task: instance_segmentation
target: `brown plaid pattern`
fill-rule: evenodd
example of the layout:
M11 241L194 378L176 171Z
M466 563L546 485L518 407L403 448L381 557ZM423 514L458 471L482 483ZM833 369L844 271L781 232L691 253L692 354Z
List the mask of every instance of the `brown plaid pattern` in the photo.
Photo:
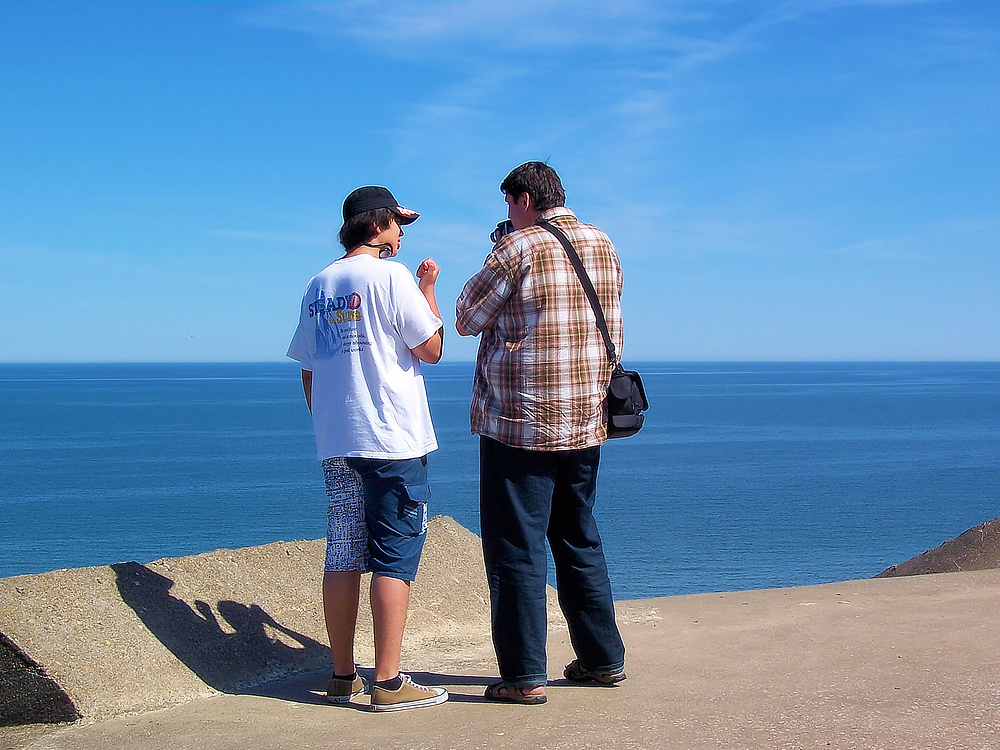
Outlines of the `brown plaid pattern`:
M606 438L606 392L612 369L593 312L564 248L550 232L534 225L501 238L487 258L482 270L467 282L456 304L456 321L468 334L481 334L471 402L471 431L513 447L535 450L575 450L602 444ZM617 354L621 355L623 340L620 300L623 278L617 252L607 235L596 227L578 222L571 210L561 206L544 212L541 216L564 231L580 257L596 289Z

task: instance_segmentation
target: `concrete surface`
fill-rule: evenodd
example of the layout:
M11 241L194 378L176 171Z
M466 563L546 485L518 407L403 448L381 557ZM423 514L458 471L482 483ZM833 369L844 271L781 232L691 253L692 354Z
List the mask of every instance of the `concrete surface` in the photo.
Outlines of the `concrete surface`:
M564 622L550 595L550 683L548 705L527 707L486 703L481 692L497 675L489 638L485 581L478 539L449 518L432 519L404 643L404 668L422 682L448 687L453 699L441 706L386 715L367 712L364 698L340 708L323 701L328 659L318 594L323 542L295 542L181 558L0 579L0 634L15 668L0 675L0 693L39 684L39 701L51 700L54 685L83 717L75 723L0 727L0 750L75 748L362 748L921 748L1000 748L1000 667L997 658L1000 570L996 569L995 521L920 556L923 571L933 556L993 570L875 579L797 588L687 596L618 603L618 617L628 649L628 680L618 688L582 687L561 680L561 666L572 657ZM370 615L361 615L357 656L368 673L372 664ZM31 696L21 695L14 708L32 707Z
M347 707L330 707L321 700L326 671L273 682L253 690L193 700L173 708L55 729L24 728L0 734L0 748L89 749L106 747L243 749L298 748L791 748L994 749L1000 747L1000 676L996 636L1000 609L1000 570L859 581L788 589L699 595L620 603L619 617L628 648L628 680L618 688L580 687L561 681L560 667L572 655L563 626L551 628L549 703L537 708L483 702L482 690L496 673L491 654L478 639L466 650L407 660L417 679L448 687L453 698L443 706L384 715L368 713L362 699Z
M67 710L54 699L54 686L66 694L85 722L138 713L221 692L233 692L276 677L326 666L330 661L321 603L324 540L303 542L285 542L140 564L132 562L0 579L0 632L18 651L5 650L0 667L17 666L17 656L28 657L49 680L43 681L25 671L0 673L0 726L7 724L12 702L8 693L35 685L38 701L47 697L54 712ZM485 645L490 613L479 538L447 517L437 517L431 520L421 566L413 588L403 653L442 653L466 648L472 633ZM357 658L363 663L373 663L373 637L367 589L363 587L357 638Z

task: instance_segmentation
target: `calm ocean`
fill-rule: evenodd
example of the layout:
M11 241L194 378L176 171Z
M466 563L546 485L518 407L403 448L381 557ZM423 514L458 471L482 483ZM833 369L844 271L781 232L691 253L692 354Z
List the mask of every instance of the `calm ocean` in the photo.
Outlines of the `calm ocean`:
M1000 363L652 363L639 366L652 406L642 433L607 445L602 455L598 512L617 598L799 585L868 577L1000 514ZM0 577L132 560L139 562L284 540L321 538L325 533L325 497L295 363L267 364L0 365ZM478 440L467 432L472 364L455 363L426 368L428 390L441 450L431 455L432 515L445 514L478 533Z

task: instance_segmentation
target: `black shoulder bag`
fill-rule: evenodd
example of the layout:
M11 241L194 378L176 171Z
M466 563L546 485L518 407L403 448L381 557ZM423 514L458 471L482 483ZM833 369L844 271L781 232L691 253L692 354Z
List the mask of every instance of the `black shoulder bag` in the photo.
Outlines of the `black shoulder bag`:
M615 348L610 338L604 314L592 282L578 255L567 237L559 228L546 221L538 221L537 225L552 233L564 247L581 283L594 312L598 329L602 335L612 369L607 398L608 417L607 438L618 438L631 436L640 430L644 421L643 411L649 408L641 378L637 372L625 370L618 360Z

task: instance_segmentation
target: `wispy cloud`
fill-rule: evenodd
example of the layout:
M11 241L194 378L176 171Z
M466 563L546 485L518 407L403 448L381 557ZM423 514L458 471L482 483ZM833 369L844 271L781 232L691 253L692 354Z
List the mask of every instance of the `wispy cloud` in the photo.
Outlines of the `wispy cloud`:
M781 0L765 4L762 14L744 29L745 33L755 34L776 27L805 23L816 18L842 12L902 12L917 7L940 9L940 13L924 16L922 21L913 20L913 15L897 17L909 19L896 25L894 34L881 37L879 51L893 59L897 64L920 66L931 65L943 60L970 60L995 56L1000 44L1000 30L995 24L972 24L969 19L976 16L948 12L961 9L959 0L813 0L809 3L798 0Z
M382 52L397 55L404 47L458 43L474 52L476 43L486 40L504 49L538 49L582 46L602 48L626 48L660 43L657 27L667 21L679 23L698 18L700 14L691 10L696 6L685 3L649 3L627 0L616 2L567 2L563 0L536 0L530 3L505 0L425 0L421 2L358 0L354 2L291 2L265 4L240 14L240 19L248 24L338 39L349 37L383 44Z
M689 132L700 124L743 118L750 127L767 128L756 116L781 121L782 111L735 112L735 106L755 107L751 94L740 104L726 99L730 71L739 76L743 59L763 59L817 19L848 13L844 21L891 13L913 5L948 10L953 0L747 0L683 0L676 2L592 2L479 0L403 2L352 1L267 3L242 14L245 23L363 45L379 54L405 60L408 72L431 71L419 84L419 92L393 120L383 125L399 162L417 158L434 163L439 177L461 195L465 187L497 177L491 155L503 143L503 158L546 158L566 143L574 143L583 169L573 187L578 196L586 179L592 195L606 194L616 216L633 216L627 232L655 238L663 226L671 226L676 245L695 252L755 254L780 252L775 248L802 248L823 231L786 215L761 226L723 199L710 205L685 204L683 216L673 215L658 191L669 175L672 131ZM825 89L832 118L817 118L791 130L791 139L773 142L777 150L766 175L752 174L753 191L781 190L799 182L811 186L819 179L843 180L888 171L909 163L935 143L934 123L855 105L850 80ZM906 25L887 24L875 38L860 35L825 49L833 72L842 61L863 71L871 55L893 65L926 65L953 55L986 54L995 47L994 32L971 27L968 16L933 25L933 14L909 15ZM641 208L616 201L623 185L646 184L653 193L651 203ZM890 252L891 240L856 240L853 252ZM781 73L813 95L811 80L788 70ZM773 81L760 84L773 96Z
M122 262L122 255L101 250L85 249L75 245L66 246L57 248L46 244L0 244L0 260L12 267L34 268L46 265L104 266Z
M943 257L950 257L953 266L964 258L988 255L991 259L995 257L994 249L1000 241L1000 220L989 218L937 221L931 220L891 234L881 234L860 239L845 246L831 248L827 254L869 260L886 260L897 262L936 264ZM1000 269L1000 262L993 262L993 270Z
M328 247L336 238L337 227L333 227L328 231L318 230L314 233L274 231L270 230L219 229L208 230L207 235L229 240L233 240L313 247Z

